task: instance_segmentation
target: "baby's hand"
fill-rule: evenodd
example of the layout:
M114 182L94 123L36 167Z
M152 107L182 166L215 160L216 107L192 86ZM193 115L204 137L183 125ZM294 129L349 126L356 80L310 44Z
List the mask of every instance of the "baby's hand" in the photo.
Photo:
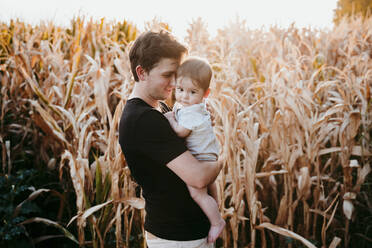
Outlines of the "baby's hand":
M164 114L164 115L167 119L169 121L170 125L175 132L179 137L184 138L188 136L191 132L192 131L188 129L179 125L177 122L174 111L172 111Z
M174 112L172 111L170 111L164 114L164 115L169 121L174 120L175 120Z

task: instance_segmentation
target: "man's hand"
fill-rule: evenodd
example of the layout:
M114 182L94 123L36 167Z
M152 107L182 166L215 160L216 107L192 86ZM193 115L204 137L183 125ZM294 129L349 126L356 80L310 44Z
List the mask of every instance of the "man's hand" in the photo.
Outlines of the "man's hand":
M207 111L210 113L211 123L213 127L215 125L214 120L215 119L214 116L214 112L212 108L208 102L209 101L206 101L206 105Z

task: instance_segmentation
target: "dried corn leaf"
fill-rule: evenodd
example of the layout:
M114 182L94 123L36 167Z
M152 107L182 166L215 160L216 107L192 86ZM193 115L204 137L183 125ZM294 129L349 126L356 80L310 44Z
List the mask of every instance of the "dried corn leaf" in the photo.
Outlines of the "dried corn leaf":
M342 240L340 238L336 237L334 237L330 245L329 244L329 248L335 248L340 244Z
M350 220L351 220L354 209L354 207L353 203L349 200L344 200L343 203L343 212L347 219Z
M312 248L316 248L316 246L314 245L306 239L299 235L291 231L281 227L265 222L267 223L262 223L256 227L259 228L266 228L277 233L291 238L296 239L300 241L307 247Z

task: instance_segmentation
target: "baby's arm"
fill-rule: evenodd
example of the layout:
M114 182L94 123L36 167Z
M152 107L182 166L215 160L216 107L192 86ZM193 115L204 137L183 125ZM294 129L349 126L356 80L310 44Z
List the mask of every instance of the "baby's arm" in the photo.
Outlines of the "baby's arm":
M168 120L171 126L178 136L183 138L188 136L191 132L191 130L184 127L180 125L179 125L175 118L174 113L175 112L171 111L164 114L165 116Z

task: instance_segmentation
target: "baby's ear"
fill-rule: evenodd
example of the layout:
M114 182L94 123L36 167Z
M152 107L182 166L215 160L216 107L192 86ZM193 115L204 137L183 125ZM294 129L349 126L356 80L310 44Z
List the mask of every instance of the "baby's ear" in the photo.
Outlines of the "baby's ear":
M205 89L204 98L208 97L208 96L210 92L210 88L209 87L206 91Z

